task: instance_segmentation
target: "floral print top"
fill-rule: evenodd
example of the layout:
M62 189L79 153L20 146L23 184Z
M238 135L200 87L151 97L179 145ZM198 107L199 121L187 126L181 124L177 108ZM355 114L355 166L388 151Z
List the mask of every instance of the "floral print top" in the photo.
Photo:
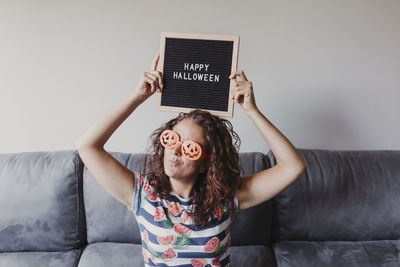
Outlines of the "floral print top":
M135 215L140 229L142 242L142 250L145 266L177 266L181 267L192 266L200 267L223 266L229 266L230 257L229 256L231 238L230 233L231 222L233 217L234 212L238 209L238 201L236 196L231 203L226 203L215 215L219 222L212 226L201 227L195 226L194 221L189 214L195 204L191 198L183 198L171 191L172 201L168 200L160 199L157 195L148 178L135 172L135 185L132 206L127 208Z

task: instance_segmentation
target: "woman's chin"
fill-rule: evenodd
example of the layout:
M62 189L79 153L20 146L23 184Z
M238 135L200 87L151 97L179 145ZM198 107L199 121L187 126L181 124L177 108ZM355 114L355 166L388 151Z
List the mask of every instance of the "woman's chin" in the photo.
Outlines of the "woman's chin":
M172 168L165 166L167 167L164 167L165 174L169 177L173 177L176 176L177 173L175 169L174 171Z
M176 170L171 169L167 168L165 168L165 173L170 179L179 180L184 180L180 175L180 173Z

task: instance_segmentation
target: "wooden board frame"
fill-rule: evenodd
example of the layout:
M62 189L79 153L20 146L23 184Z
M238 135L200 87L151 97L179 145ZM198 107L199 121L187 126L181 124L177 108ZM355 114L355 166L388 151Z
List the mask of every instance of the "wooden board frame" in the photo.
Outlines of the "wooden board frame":
M237 70L238 57L239 43L239 35L217 35L201 34L197 34L175 33L163 32L161 35L160 51L159 70L164 74L164 65L166 42L166 38L179 38L201 40L233 41L232 61L231 68L231 74ZM162 100L162 94L158 94L158 109L162 111L183 112L189 112L199 108L188 108L182 107L166 106L161 104ZM234 104L233 100L229 97L228 106L228 111L213 110L207 109L201 109L208 111L214 115L226 117L233 117L233 108ZM229 91L229 96L232 94L233 89L235 84L234 80L230 80Z

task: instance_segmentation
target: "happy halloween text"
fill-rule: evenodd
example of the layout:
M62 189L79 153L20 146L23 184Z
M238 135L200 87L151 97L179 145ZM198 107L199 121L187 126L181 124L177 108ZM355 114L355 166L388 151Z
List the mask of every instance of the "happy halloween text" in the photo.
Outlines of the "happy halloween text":
M194 71L194 73L188 72L173 72L173 79L188 80L200 81L213 82L219 82L220 77L221 76L217 74L201 73L204 72L208 72L208 67L209 69L210 64L192 63L184 63L184 68L182 68L186 71Z

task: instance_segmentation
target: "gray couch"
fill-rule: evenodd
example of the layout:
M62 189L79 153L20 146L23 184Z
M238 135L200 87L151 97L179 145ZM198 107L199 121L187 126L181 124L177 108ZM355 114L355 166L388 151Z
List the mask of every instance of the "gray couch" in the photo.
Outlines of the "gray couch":
M231 266L247 266L336 266L400 266L400 151L332 151L299 149L308 164L307 169L297 181L275 198L255 207L240 211L235 215L232 228ZM89 174L76 151L54 151L50 152L30 152L11 154L0 154L0 267L21 266L78 266L82 267L117 266L143 266L139 228L134 217L125 206L108 195ZM272 166L276 163L272 154L250 153L241 153L240 157L246 175ZM130 169L140 171L143 155L112 152L111 154Z

